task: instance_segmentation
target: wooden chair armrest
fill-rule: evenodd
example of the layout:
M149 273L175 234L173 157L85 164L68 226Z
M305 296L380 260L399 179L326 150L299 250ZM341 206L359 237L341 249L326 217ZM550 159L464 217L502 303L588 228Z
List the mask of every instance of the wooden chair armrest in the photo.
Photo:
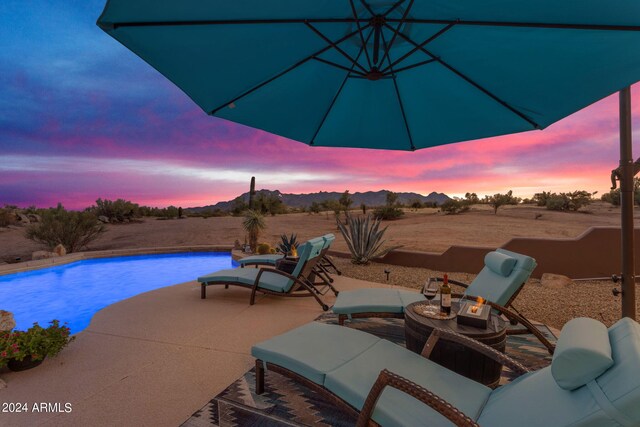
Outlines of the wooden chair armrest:
M521 364L507 355L493 348L473 339L449 330L434 329L427 340L421 353L425 357L429 357L438 340L443 338L449 341L455 342L478 352L507 367L511 370L521 375L530 372L530 369Z
M463 426L478 427L477 423L455 407L427 389L405 378L384 369L379 375L376 381L372 387L360 413L356 425L358 427L364 427L368 425L377 402L385 387L389 386L397 389L419 400L432 408L458 426Z
M555 345L550 342L534 325L523 316L505 307L495 303L488 300L484 302L489 305L510 320L521 324L543 344L548 350L549 354L553 355L555 350ZM469 298L475 298L471 297L467 296Z

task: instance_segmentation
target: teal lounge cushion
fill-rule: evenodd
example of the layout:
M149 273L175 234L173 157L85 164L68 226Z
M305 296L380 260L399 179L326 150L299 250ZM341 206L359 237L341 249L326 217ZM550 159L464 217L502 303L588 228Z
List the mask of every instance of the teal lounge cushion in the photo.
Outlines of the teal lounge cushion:
M371 289L362 289L351 291L341 291L338 296L332 309L334 313L339 314L366 313L371 312L398 313L402 313L404 305L396 289L384 288L373 288Z
M385 369L404 377L428 389L453 405L473 419L477 419L491 392L490 388L466 378L438 365L411 351L385 340L381 340L369 349L336 369L326 373L325 387L358 409L362 408L364 402L380 371ZM428 406L408 395L395 389L386 388L377 404L372 418L382 426L416 426L420 425L437 426L451 426L450 422Z
M249 285L253 285L254 282L259 270L250 268L236 268L232 269L221 270L204 276L198 277L197 281L203 283L239 283Z
M500 275L504 277L508 277L517 263L516 259L505 254L495 251L493 251L486 254L484 261L485 265L495 273Z
M238 261L241 265L250 264L271 264L275 265L276 261L277 261L285 256L281 254L266 254L262 255L254 255L242 258Z
M412 303L417 302L425 302L426 298L422 294L418 292L404 291L398 291L398 294L402 302L403 308L403 312L405 307Z
M316 383L322 385L325 379L325 374L338 368L371 347L381 339L373 335L348 328L335 325L329 325L316 322L312 322L253 346L251 352L252 356L265 362L273 363L299 374Z
M576 318L568 322L563 328L554 353L551 368L552 375L559 386L567 390L572 390L586 384L600 375L614 364L611 354L611 347L607 329L601 322L587 318Z

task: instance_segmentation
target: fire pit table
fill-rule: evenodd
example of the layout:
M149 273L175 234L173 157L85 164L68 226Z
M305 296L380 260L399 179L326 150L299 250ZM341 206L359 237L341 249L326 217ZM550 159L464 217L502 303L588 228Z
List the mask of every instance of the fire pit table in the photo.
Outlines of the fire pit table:
M407 306L405 310L405 329L406 347L415 353L421 353L425 343L434 328L452 331L461 334L478 341L504 353L506 346L506 322L493 313L489 316L488 324L486 329L458 324L456 318L450 319L435 319L418 314L414 309L426 303L416 302ZM491 387L498 387L502 368L502 365L482 354L457 343L440 338L431 353L430 360L464 376ZM452 301L452 313L458 313L460 305L459 301Z

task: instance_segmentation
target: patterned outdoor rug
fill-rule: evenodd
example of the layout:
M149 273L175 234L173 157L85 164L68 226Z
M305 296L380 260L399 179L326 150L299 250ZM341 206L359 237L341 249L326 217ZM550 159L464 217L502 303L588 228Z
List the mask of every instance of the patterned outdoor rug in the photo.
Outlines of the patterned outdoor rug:
M271 371L265 377L265 392L261 395L255 394L255 371L251 369L184 422L181 427L194 427L217 426L224 427L249 426L353 426L356 420L317 393L292 380ZM531 335L510 335L507 341L507 354L530 368L539 369L551 363L551 357L543 346ZM404 346L404 319L366 319L350 321L349 327L365 331ZM337 324L337 317L332 314L323 314L316 321L333 324ZM553 342L557 339L545 325L535 325ZM506 368L502 371L501 384L508 382L515 376Z

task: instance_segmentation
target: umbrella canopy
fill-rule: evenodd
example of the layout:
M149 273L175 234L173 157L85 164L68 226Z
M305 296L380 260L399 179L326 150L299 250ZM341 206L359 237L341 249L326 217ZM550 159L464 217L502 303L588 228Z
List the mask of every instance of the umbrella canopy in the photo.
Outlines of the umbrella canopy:
M604 97L640 81L640 2L633 0L537 0L289 0L267 1L263 0L203 1L109 0L97 24L182 89L208 114L260 129L312 145L408 150L543 128ZM633 241L633 183L629 89L621 91L622 240L623 315L636 317Z
M476 0L281 0L277 1L247 0L205 2L198 0L159 2L152 0L109 0L97 24L178 86L207 113L312 145L410 150L467 140L542 128L640 79L640 1L620 0L613 6L606 0L496 0L480 2Z

